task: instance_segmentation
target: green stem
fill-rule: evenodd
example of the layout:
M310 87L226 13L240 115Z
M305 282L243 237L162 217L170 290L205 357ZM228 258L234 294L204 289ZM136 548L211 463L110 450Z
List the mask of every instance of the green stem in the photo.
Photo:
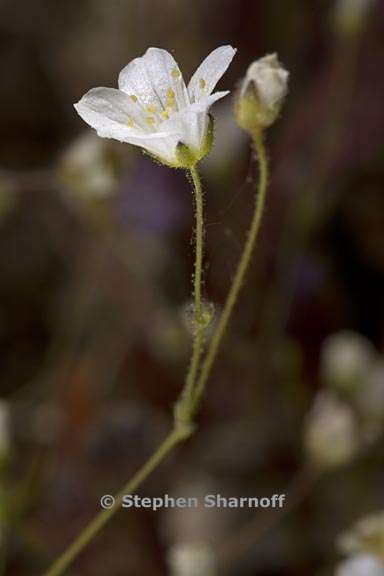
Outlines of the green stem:
M155 452L116 496L114 506L97 514L68 548L54 563L44 576L61 576L83 550L94 538L113 515L120 509L124 495L134 493L138 488L176 446L190 436L193 432L193 425L189 423L194 411L198 407L208 377L223 337L247 270L255 244L259 229L264 206L268 177L268 165L264 146L261 134L254 134L254 141L260 164L259 191L253 220L241 259L217 328L212 340L193 395L188 404L187 420L176 419L174 428ZM203 333L201 318L201 290L203 243L203 205L201 183L196 169L190 169L196 193L196 255L194 285L196 332L193 355L185 389L182 394L182 398L187 398L186 393L192 394L202 349Z
M115 501L113 507L101 511L85 528L75 540L67 549L54 563L44 576L60 576L71 564L121 506L124 495L133 493L146 479L176 445L190 436L193 431L193 426L189 424L191 419L192 397L193 385L195 381L203 346L202 303L202 287L203 237L204 233L203 218L203 198L201 182L197 169L193 167L190 171L194 187L196 211L196 245L194 279L194 312L195 328L192 358L186 380L186 384L179 401L180 410L176 415L175 427L152 456L115 497Z
M201 181L196 167L191 167L190 172L194 186L196 213L196 238L194 279L194 288L195 320L198 325L201 321L202 307L202 273L203 251L204 232L203 213L203 195Z
M184 387L180 401L177 406L177 417L185 421L189 421L191 417L192 407L193 389L197 374L204 343L204 330L202 314L202 272L204 241L203 195L201 181L196 167L192 167L190 172L194 188L196 210L195 215L196 222L195 243L194 289L194 315L193 338L193 348L192 355Z
M192 432L192 428L185 428L175 427L168 435L156 451L115 497L115 501L113 507L100 511L67 549L54 563L44 576L60 576L71 564L98 533L112 516L121 508L122 500L124 495L134 493L137 489L153 471L165 458L177 444L186 439Z
M241 288L251 260L252 254L254 250L263 214L265 203L268 181L268 161L262 132L256 132L253 136L254 144L259 164L259 175L258 192L252 221L241 257L218 324L210 343L207 354L201 367L200 375L196 383L193 402L193 413L197 410L204 392L205 386L218 352Z

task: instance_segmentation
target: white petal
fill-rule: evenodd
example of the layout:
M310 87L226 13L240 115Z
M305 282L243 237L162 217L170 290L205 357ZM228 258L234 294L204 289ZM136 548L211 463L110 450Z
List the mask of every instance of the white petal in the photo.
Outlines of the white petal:
M146 107L151 106L160 107L160 109L166 108L169 101L169 90L172 90L174 94L179 107L183 107L188 104L188 94L179 67L171 54L165 50L157 48L149 48L143 56L135 59L126 66L120 73L118 82L120 90L137 97L142 105Z
M205 109L204 111L194 110L189 107L173 115L171 120L163 125L169 124L168 130L174 129L178 142L181 142L194 151L199 151L203 145L208 125L209 117Z
M148 130L146 126L145 119L139 107L125 94L118 90L110 88L95 88L86 93L74 107L85 122L97 130L99 136L106 137L115 138L122 141L129 141L125 138L132 135L140 134Z
M208 113L209 109L214 102L227 95L229 91L224 91L206 97L178 112L172 114L170 118L162 123L162 129L175 137L176 144L180 142L184 144L198 155L205 147L210 118Z
M149 153L170 164L174 164L177 162L176 155L176 149L177 145L180 140L177 134L160 133L152 135L148 138L145 138L131 143L141 147Z
M162 123L162 128L169 133L174 133L178 140L193 150L198 152L203 147L207 133L209 121L209 109L213 103L227 95L229 91L222 91L204 98L182 110L172 115L170 119Z
M217 101L228 95L231 91L220 91L215 93L208 96L204 96L195 103L191 105L190 109L197 111L204 111L207 113L210 107Z
M150 152L163 158L169 162L173 161L175 157L175 149L179 139L178 135L164 130L160 132L148 133L139 125L142 121L140 108L132 102L126 94L118 90L107 88L97 88L91 90L74 106L79 114L92 128L96 129L99 136L107 138L111 138L137 146L141 147ZM133 118L134 126L129 125Z
M191 79L188 86L188 90L191 101L195 102L202 98L211 94L217 83L226 71L237 51L229 45L220 47L211 52L196 70Z

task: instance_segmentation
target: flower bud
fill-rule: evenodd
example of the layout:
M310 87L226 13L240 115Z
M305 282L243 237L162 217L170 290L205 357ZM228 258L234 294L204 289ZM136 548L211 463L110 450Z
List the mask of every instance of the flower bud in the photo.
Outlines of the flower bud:
M383 576L384 572L384 564L380 560L369 554L359 554L347 559L339 565L336 571L336 576Z
M304 439L305 448L309 458L315 465L321 468L330 468L348 463L356 453L359 447L357 423L353 411L349 406L332 395L328 393L321 393L315 400L315 402L307 418L305 426Z
M198 543L185 543L183 544L178 544L171 549L168 558L172 576L213 576L216 574L214 553L210 547L204 544Z
M340 391L347 392L351 392L364 384L367 375L374 361L375 351L372 345L367 339L360 335L351 331L342 331L327 338L323 345L321 355L321 371L323 380L325 384Z
M238 124L243 129L252 133L266 128L272 124L278 116L287 92L287 88L289 73L283 68L279 62L276 54L271 54L264 57L252 63L248 68L245 79L243 79L235 104L235 113Z

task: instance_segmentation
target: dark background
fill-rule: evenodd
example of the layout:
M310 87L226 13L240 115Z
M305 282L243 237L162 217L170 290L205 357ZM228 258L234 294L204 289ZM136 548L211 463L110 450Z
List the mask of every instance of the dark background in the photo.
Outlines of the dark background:
M303 463L302 439L303 421L316 391L320 388L319 360L322 343L328 335L346 328L363 334L382 352L384 344L384 110L384 4L377 1L360 30L350 33L334 25L334 2L295 0L201 0L29 1L3 0L0 7L0 355L1 394L11 412L11 448L0 475L0 543L4 575L39 575L97 511L101 494L116 492L163 438L171 423L172 406L183 383L190 343L181 314L191 295L193 212L189 184L184 174L155 164L137 149L93 136L71 106L92 86L115 86L119 69L153 45L172 51L187 78L212 48L229 43L239 50L220 87L233 90L252 60L275 51L291 74L289 94L281 118L268 133L272 178L261 240L229 332L212 374L196 435L152 475L140 492L147 495L213 493L245 495L283 493ZM235 576L332 574L338 556L334 538L358 516L383 506L382 442L378 442L356 461L323 477L300 506L263 537L236 554L235 540L255 514L248 511L184 513L133 511L119 513L67 573L80 575L167 575L166 552L178 540L209 542L223 559L220 573ZM217 127L215 148L201 167L206 199L207 247L205 258L205 295L221 310L252 212L256 171L247 139L233 123L231 95L214 107Z

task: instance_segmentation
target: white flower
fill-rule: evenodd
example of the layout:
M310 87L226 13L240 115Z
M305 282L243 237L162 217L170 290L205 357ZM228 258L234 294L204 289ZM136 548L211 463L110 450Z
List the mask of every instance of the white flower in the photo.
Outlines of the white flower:
M117 179L115 173L115 158L110 150L106 141L100 140L94 132L87 131L79 136L63 153L59 166L59 176L66 186L66 196L72 200L97 198L99 199L110 196L115 190L117 186Z
M357 333L350 331L342 331L328 337L325 341L322 347L321 358L321 370L323 378L326 384L335 388L346 391L355 389L363 385L375 359L375 351L373 345L364 337Z
M384 564L380 560L369 554L359 554L342 562L336 570L335 576L384 576Z
M213 551L210 547L202 543L186 543L182 544L178 544L171 548L168 557L169 564L172 576L214 576L215 572L215 559Z
M307 417L304 438L306 450L310 459L317 465L325 468L342 465L350 461L357 451L359 447L357 423L353 412L349 406L332 395L328 393L321 393L316 398L313 406Z
M177 64L172 55L165 50L157 48L149 48L143 56L133 60L120 72L118 83L119 89L107 88L94 88L85 94L75 107L80 116L91 126L96 129L99 136L114 139L141 147L164 163L173 167L191 167L209 151L211 135L210 119L208 113L210 106L217 100L227 95L228 91L212 93L216 85L228 67L236 51L230 46L222 46L213 51L202 63L193 75L187 88Z
M237 119L240 126L247 130L263 129L271 125L276 119L279 113L287 92L289 74L281 65L278 60L277 54L270 54L252 63L247 70L246 76L241 85L237 101L236 112Z

